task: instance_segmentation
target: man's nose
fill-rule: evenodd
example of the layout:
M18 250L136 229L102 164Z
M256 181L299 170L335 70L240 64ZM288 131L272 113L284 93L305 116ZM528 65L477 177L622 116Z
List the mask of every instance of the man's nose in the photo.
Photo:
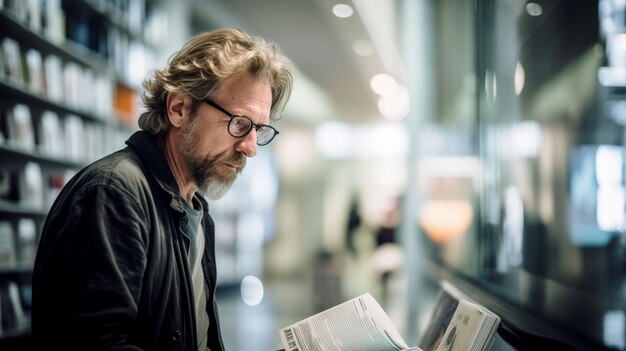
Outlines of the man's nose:
M245 136L239 140L236 147L236 151L243 153L246 157L254 157L257 152L257 138L256 129L252 128L250 132Z

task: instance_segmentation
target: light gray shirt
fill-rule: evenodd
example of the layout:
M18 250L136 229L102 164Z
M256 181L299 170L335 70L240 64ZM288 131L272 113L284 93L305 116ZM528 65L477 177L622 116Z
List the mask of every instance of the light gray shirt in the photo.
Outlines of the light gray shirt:
M188 221L188 232L190 236L190 245L188 254L189 266L191 270L196 311L197 340L198 350L204 351L207 350L207 334L210 322L209 317L206 311L206 304L207 294L203 268L201 264L205 246L205 240L203 228L201 224L203 211L201 202L194 196L193 201L193 209L188 203L184 203Z

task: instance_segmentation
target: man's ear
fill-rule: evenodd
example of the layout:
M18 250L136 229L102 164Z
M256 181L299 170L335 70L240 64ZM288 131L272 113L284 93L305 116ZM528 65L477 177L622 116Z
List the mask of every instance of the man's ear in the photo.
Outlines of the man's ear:
M188 108L185 97L181 94L176 92L171 92L167 94L166 103L166 109L169 120L173 127L179 128L182 126L185 115L187 114Z

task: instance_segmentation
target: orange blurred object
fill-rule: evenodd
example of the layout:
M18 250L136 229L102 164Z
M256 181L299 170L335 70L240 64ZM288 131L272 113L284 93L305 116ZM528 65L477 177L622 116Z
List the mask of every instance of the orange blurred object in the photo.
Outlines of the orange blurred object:
M117 115L120 122L126 125L131 127L135 126L138 116L138 110L137 105L138 93L133 89L123 85L118 84L115 94L115 111Z
M467 230L472 223L473 213L473 209L469 202L464 200L431 200L423 203L419 212L419 219L426 233L431 240L438 244L443 244L453 242L459 239Z

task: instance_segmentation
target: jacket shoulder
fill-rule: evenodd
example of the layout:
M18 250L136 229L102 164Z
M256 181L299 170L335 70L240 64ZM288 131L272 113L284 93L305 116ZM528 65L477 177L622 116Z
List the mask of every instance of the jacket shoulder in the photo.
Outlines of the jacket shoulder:
M103 183L113 185L117 185L114 183L121 183L118 185L129 185L136 182L145 180L146 176L138 156L126 148L105 157L94 162L85 168L83 173L84 181L95 183Z
M146 174L137 155L126 148L102 158L92 163L83 169L70 180L67 185L67 192L74 193L84 191L89 191L96 188L103 187L123 192L133 196L143 192L150 187Z

